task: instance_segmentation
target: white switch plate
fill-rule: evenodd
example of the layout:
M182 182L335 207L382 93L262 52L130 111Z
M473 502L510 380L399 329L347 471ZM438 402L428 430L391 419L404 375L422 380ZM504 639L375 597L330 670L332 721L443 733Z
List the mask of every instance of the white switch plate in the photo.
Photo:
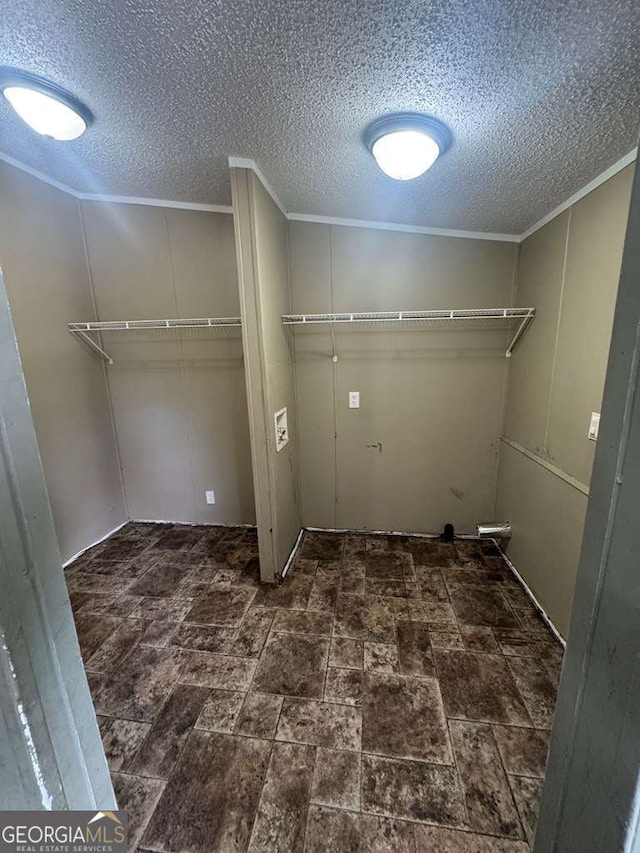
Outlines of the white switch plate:
M598 437L600 418L600 413L592 412L588 434L588 438L591 440L596 441Z
M215 492L212 490L207 490L206 492L205 490L205 495L206 503L209 504L215 504Z
M360 406L360 395L358 391L350 391L348 396L349 406L350 409L358 409Z

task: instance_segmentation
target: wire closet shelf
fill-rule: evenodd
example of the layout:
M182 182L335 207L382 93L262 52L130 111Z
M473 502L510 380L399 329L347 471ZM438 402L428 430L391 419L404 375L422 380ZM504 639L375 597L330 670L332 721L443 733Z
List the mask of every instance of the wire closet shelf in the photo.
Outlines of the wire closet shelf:
M523 308L465 309L450 309L415 311L349 312L318 314L292 314L282 315L282 325L297 327L326 325L333 331L334 326L352 325L364 328L385 324L393 327L418 329L443 328L498 329L515 330L506 351L506 357L510 357L515 346L535 317L535 307Z
M68 329L71 334L81 339L95 352L109 364L113 365L113 360L98 342L91 337L92 333L101 333L117 331L122 332L148 330L162 330L233 329L241 327L241 317L219 317L217 318L204 318L140 320L99 321L79 322L68 323Z

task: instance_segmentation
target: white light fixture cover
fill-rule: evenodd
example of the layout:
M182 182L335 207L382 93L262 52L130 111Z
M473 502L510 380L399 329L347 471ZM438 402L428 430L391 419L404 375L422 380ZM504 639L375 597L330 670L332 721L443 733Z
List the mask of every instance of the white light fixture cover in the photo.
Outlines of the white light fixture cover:
M14 69L0 67L0 89L20 118L39 134L61 141L68 141L79 137L92 122L93 116L87 107L69 93L45 79Z
M366 130L364 139L365 143L383 172L396 180L411 180L423 174L433 165L437 158L449 148L452 140L451 133L445 124L430 116L413 113L401 113L383 117L373 122Z

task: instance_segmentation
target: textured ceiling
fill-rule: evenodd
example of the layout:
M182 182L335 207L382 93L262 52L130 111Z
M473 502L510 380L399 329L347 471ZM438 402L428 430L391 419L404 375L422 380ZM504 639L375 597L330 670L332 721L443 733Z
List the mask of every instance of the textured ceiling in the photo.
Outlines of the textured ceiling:
M49 77L82 98L96 115L96 123L80 140L58 144L33 135L0 99L0 150L82 192L138 196L214 204L230 204L227 156L254 158L289 211L482 231L519 233L635 146L640 118L640 4L633 0L290 0L0 0L0 61ZM383 176L361 143L361 132L372 118L397 110L427 111L446 121L454 133L454 147L422 178L401 184Z

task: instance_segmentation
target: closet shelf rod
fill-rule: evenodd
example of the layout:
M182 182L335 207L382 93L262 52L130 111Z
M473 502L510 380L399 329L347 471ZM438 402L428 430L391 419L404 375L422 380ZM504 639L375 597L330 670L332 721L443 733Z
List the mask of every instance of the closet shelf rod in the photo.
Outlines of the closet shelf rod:
M531 319L535 314L535 308L499 308L497 309L458 309L411 311L363 312L349 312L318 314L294 314L282 315L282 323L285 325L386 322L404 322L497 319L495 320Z
M333 327L338 324L363 324L388 323L408 324L426 322L469 321L476 324L480 321L498 321L503 320L509 323L520 320L506 351L506 357L511 357L514 348L536 315L534 307L522 308L462 309L449 309L414 311L358 312L349 312L318 314L294 314L282 315L282 322L284 326L328 325L333 338ZM336 358L334 341L333 345L334 361Z
M112 359L99 343L92 338L90 333L97 333L113 331L129 331L159 329L192 329L215 328L236 328L241 326L241 317L222 317L220 318L204 318L148 320L93 321L68 323L69 332L80 339L110 365L114 363Z
M69 330L73 332L108 331L131 331L149 329L200 328L241 327L241 317L220 317L218 318L168 319L148 320L129 320L107 321L73 322L68 324Z

